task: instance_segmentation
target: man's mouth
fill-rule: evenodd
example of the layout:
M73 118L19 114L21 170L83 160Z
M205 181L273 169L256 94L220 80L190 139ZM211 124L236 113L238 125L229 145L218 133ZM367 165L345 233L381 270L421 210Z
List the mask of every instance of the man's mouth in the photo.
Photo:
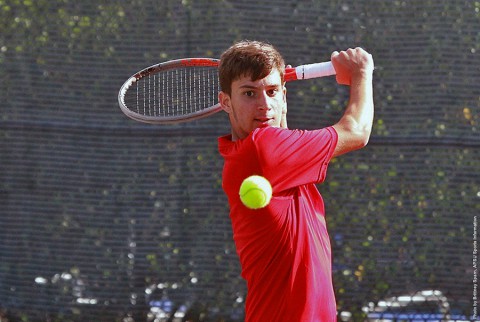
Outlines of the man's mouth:
M264 117L259 117L254 119L257 120L255 121L262 123L267 123L274 118Z

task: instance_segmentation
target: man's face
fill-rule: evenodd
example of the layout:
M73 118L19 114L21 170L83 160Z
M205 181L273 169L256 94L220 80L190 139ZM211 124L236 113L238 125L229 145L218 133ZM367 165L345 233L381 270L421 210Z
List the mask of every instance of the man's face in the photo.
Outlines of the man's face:
M229 114L232 130L232 140L242 139L248 136L250 132L259 127L268 126L280 127L282 119L282 115L287 110L286 97L286 89L282 84L279 70L275 69L264 78L254 81L251 80L250 76L244 76L232 82L231 89L231 96L221 91L219 95L219 100L224 110Z

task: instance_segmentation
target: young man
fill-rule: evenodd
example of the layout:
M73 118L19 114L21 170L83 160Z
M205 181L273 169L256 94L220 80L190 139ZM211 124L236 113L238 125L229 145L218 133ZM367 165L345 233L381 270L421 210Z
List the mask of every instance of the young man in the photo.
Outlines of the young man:
M328 164L333 157L358 149L366 145L370 135L373 119L373 99L372 86L373 62L372 56L360 48L333 53L331 57L340 84L350 85L350 101L341 119L333 126L311 131L287 129L287 112L286 91L283 75L285 67L283 59L276 49L269 44L253 41L243 41L235 44L222 54L219 72L221 89L219 100L231 123L231 134L219 139L219 150L225 161L223 172L223 188L229 200L234 239L242 268L242 276L247 282L246 321L327 322L336 321L336 305L332 281L330 240L327 232L323 200L315 185L324 181ZM273 196L268 206L258 210L249 210L239 200L239 188L243 180L254 173L269 179L273 189Z

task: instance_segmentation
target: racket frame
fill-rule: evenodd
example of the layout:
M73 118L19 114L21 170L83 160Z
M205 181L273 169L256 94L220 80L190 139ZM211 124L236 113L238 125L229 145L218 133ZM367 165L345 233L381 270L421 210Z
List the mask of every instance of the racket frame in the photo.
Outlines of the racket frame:
M220 103L214 104L214 105L192 113L175 116L153 116L137 113L128 108L124 101L125 94L130 87L135 85L135 83L141 79L154 74L164 71L194 66L197 67L218 67L220 60L212 58L185 58L159 63L145 68L131 76L121 87L118 94L118 103L123 113L134 120L146 123L155 124L173 124L195 120L209 116L220 111L221 107Z

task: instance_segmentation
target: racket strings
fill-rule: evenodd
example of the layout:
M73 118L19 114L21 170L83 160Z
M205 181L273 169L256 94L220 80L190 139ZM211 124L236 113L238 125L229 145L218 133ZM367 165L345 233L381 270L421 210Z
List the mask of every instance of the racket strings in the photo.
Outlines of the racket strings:
M125 93L125 105L132 111L145 116L160 117L172 117L196 113L217 104L217 96L220 89L218 78L218 70L214 67L186 67L163 71L150 75L146 76L138 80L134 90L130 90Z

